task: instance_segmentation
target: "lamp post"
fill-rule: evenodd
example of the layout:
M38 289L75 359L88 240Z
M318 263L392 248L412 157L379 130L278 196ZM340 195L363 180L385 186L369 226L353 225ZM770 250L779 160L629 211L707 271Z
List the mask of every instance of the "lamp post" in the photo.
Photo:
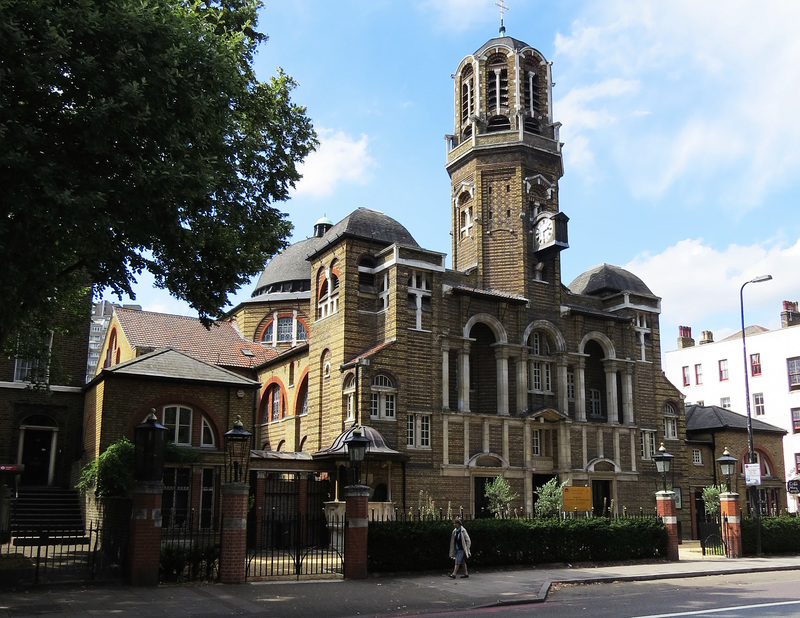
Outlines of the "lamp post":
M350 462L353 464L355 476L354 485L361 485L360 471L361 465L364 460L369 443L369 439L362 435L360 428L355 428L350 436L345 441L345 445Z
M667 485L666 480L667 474L670 470L672 461L675 457L673 455L667 452L663 443L662 442L657 455L653 455L657 471L662 474L663 482L663 491L667 492Z
M743 295L744 287L750 283L759 283L773 279L771 275L761 275L744 283L740 289L740 303L741 327L743 350L744 372L746 403L748 446L748 458L750 464L755 464L756 460L754 446L749 388L749 375L748 360L746 348L746 339ZM760 557L761 553L760 507L758 493L758 488L754 485L750 486L751 505L754 510L754 517L756 521L756 552Z
M158 423L154 409L145 421L134 428L134 481L162 482L167 438L167 428Z
M250 438L252 434L244 428L241 416L237 416L233 428L224 434L226 442L226 464L225 468L226 478L226 482L232 483L246 482L250 456Z
M727 446L725 448L722 456L716 460L720 467L722 473L726 478L727 493L731 493L731 477L735 472L735 468L738 461L735 457L731 456Z

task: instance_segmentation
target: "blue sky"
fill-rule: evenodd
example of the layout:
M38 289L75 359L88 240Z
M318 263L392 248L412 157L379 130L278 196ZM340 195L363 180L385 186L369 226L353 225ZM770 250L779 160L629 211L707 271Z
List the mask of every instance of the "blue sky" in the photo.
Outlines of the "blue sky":
M570 248L562 253L562 280L567 285L584 270L606 261L638 274L662 301L662 350L675 349L679 324L691 326L697 340L702 330L713 330L716 341L739 329L739 286L757 275L771 273L775 280L747 287L745 294L746 321L777 329L782 300L800 300L800 219L798 207L800 149L800 1L607 0L507 0L506 33L531 45L553 62L554 120L561 122L565 173L560 182L560 209L570 217ZM498 34L499 12L493 0L295 0L288 2L267 1L258 28L270 38L258 51L257 72L264 81L280 66L299 82L293 100L307 107L322 144L303 166L303 176L291 200L281 206L295 225L294 241L310 236L315 221L324 215L336 222L359 206L380 210L404 224L422 247L450 254L450 187L445 164L445 135L453 131L453 73L461 59ZM148 310L196 316L186 305L157 290L144 275L136 288L138 303ZM233 301L248 297L254 286L245 286Z

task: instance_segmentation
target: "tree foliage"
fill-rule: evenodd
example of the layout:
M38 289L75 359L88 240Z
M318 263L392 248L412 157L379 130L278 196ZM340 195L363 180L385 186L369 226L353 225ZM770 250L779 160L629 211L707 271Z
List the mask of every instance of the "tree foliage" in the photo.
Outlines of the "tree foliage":
M567 482L559 483L558 479L555 477L537 489L538 497L535 506L535 512L537 517L555 517L559 516L562 510L563 500L563 489Z
M127 497L133 485L135 448L131 441L123 437L110 445L107 449L96 458L84 466L76 488L85 493L94 488L96 497Z
M485 495L489 503L489 509L493 514L495 518L505 518L510 516L510 504L518 497L517 493L511 491L510 484L503 478L498 476L491 481L485 482Z
M35 318L45 323L90 284L96 293L104 289L133 297L132 284L145 267L153 274L157 286L188 302L204 321L219 316L230 294L263 268L265 260L284 246L292 225L273 203L284 200L300 176L296 166L316 146L316 136L303 108L290 101L294 81L281 71L263 83L256 78L253 63L256 47L267 38L255 30L260 0L0 0L0 179L2 183L0 227L0 312L4 318L0 333L4 345L25 321Z
M720 512L720 493L724 493L726 491L726 487L722 485L711 485L703 488L702 497L704 504L704 509L707 514L714 515L718 515Z

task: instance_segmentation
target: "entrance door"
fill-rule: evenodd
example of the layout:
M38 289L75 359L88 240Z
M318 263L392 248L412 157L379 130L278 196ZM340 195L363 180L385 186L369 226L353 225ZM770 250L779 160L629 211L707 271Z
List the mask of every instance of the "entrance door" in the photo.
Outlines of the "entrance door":
M26 428L21 436L23 440L21 461L25 467L21 480L23 485L48 485L53 431L48 429L40 429Z
M475 507L474 512L474 518L492 517L492 514L489 508L489 501L485 491L486 482L491 482L495 479L492 477L474 477L474 503Z
M611 480L592 480L592 501L593 511L596 516L606 516L610 514L611 502Z

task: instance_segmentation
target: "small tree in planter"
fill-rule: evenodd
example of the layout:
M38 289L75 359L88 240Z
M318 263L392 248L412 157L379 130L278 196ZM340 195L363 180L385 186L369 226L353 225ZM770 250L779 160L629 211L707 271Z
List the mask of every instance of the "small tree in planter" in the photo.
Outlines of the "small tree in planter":
M703 488L702 497L704 504L704 509L706 514L718 518L720 511L720 493L726 492L726 487L721 485L714 485Z
M566 484L566 481L561 484L555 476L538 489L538 498L535 505L535 512L537 517L545 518L552 517L559 517L562 510L563 500L563 488Z
M510 503L517 498L519 494L512 492L508 482L503 477L495 477L491 482L487 481L485 485L485 495L489 502L489 510L494 514L495 518L505 518L510 516Z

